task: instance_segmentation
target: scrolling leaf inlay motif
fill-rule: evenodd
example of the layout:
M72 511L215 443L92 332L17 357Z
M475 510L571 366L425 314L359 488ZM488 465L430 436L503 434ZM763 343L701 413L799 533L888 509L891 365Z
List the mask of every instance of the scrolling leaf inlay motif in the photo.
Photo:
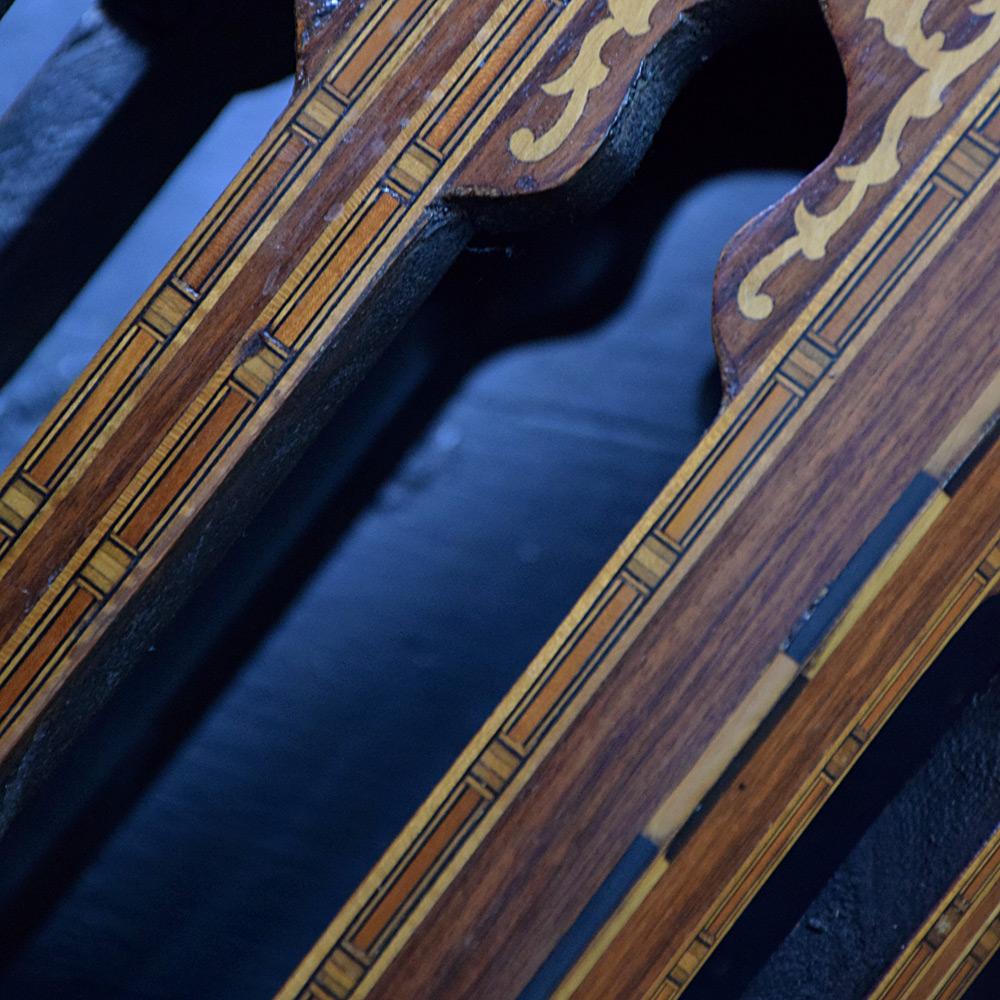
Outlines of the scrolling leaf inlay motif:
M793 215L796 233L759 261L741 282L737 297L740 310L745 317L759 322L773 313L774 299L762 291L763 285L799 253L812 262L824 258L830 240L843 228L859 208L870 189L890 182L901 170L898 153L905 128L913 120L931 118L943 108L943 91L1000 43L1000 0L980 0L969 7L971 13L991 19L973 40L959 49L944 49L944 33L925 34L922 23L932 0L922 0L911 4L893 0L869 0L865 18L881 21L886 40L894 47L905 51L914 64L924 71L903 94L888 116L877 146L867 158L857 164L837 166L835 173L840 182L851 185L838 205L826 214L816 215L800 200Z
M557 97L569 96L569 100L560 116L550 129L536 137L529 128L521 128L514 132L509 143L510 151L519 161L532 163L540 161L551 155L565 143L584 115L591 93L605 83L611 69L603 62L602 53L605 44L616 35L623 32L634 38L647 34L651 29L651 15L660 0L608 0L609 15L596 23L588 32L573 63L562 75L544 84L541 88L548 96Z

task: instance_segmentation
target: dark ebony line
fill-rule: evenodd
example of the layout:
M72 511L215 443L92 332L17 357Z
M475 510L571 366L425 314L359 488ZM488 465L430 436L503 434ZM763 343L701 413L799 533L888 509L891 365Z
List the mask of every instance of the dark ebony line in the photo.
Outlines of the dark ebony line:
M520 994L518 1000L547 1000L554 991L658 853L657 845L640 834L633 842L530 982Z
M1000 418L994 418L992 425L979 443L946 482L943 489L950 496L954 496L964 483L976 466L1000 439Z
M787 653L800 664L804 664L817 647L822 639L887 553L898 540L913 519L939 486L938 481L927 473L921 472L913 480L880 523L864 542L792 637L786 649Z

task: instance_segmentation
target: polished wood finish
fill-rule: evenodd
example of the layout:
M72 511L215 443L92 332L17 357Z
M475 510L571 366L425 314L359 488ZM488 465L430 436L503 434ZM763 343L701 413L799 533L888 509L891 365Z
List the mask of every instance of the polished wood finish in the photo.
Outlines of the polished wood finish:
M676 995L712 945L698 936L721 934L757 883L741 866L777 859L785 842L759 847L768 810L813 810L832 781L802 787L803 770L770 765L771 797L741 811L735 893L704 895L705 877L686 882L692 908L653 934L639 933L700 841L697 832L666 869L662 852L760 723L796 684L795 714L830 683L837 692L787 744L834 780L879 723L876 710L930 662L914 653L935 621L931 650L975 601L960 588L995 573L996 474L988 462L981 487L945 502L940 491L976 445L1000 409L1000 347L992 327L1000 296L992 261L1000 207L993 190L1000 170L1000 5L833 0L825 7L847 74L851 112L830 160L731 243L716 280L715 334L730 401L722 414L413 820L289 980L281 997L518 998L638 837L660 849L628 905L564 985L576 995ZM612 193L641 154L666 101L699 60L751 13L736 0L350 0L334 8L304 0L298 5L300 65L296 98L237 178L0 480L0 765L6 781L0 818L10 818L24 792L153 632L328 417L476 226L517 225ZM914 493L907 547L936 546L911 576L909 561L888 562L820 653L818 643L842 613L829 596L853 559ZM845 649L886 653L862 683L846 689L853 665L835 666ZM893 594L891 634L864 623ZM978 520L952 514L980 503ZM610 939L628 943L619 966Z
M10 818L33 775L54 754L142 643L265 495L256 480L276 481L448 262L469 230L467 218L441 204L441 196L485 128L510 106L512 95L568 16L559 5L516 2L464 4L459 18L445 0L403 0L387 4L343 4L308 40L308 24L301 16L302 82L296 99L239 176L0 481L0 636L4 691L0 743L6 781L1 815Z
M300 69L297 96L251 160L0 479L0 656L4 690L0 737L0 771L5 777L0 826L6 824L31 784L163 621L315 434L467 238L476 216L503 221L491 207L502 193L553 192L572 180L582 184L576 199L613 188L639 156L668 91L712 45L706 25L729 28L738 4L720 2L613 5L613 18L593 3L514 0L463 4L458 18L450 0L396 0L383 4L299 4ZM588 89L563 143L540 163L525 163L503 146L492 182L483 180L488 147L523 129L547 130L561 103L546 93L543 82L575 57L574 45L593 22L615 27L601 58L620 52L601 83ZM666 35L673 55L670 74L655 75L630 96L634 68Z
M989 334L988 302L995 293L986 263L997 214L990 176L969 203L969 181L953 186L961 170L984 179L997 126L995 40L967 10L936 11L960 45L977 39L976 58L956 77L917 64L935 50L916 15L880 27L876 6L843 4L829 13L847 65L854 115L830 163L734 243L719 274L717 327L734 399L719 421L386 857L336 920L281 995L517 997L633 842L673 800L695 802L742 744L723 735L769 675L789 678L783 652L855 552L920 473L940 484L995 415L998 403L997 344ZM743 314L739 289L771 247L781 246L798 203L833 205L852 198L848 171L831 167L882 156L883 180L829 237L829 246L785 260L767 287L775 305L766 318ZM944 77L952 81L936 115L910 115L912 93ZM591 995L622 995L624 980L617 967ZM917 643L926 605L898 638ZM779 679L752 714L774 705L783 687ZM968 208L954 212L956 194Z
M558 996L605 997L620 988L625 996L678 997L755 894L873 740L892 713L964 622L1000 583L1000 443L979 461L953 497L940 490L851 604L842 621L806 666L807 682L752 756L731 776L725 790L678 849L671 851L670 866L649 886L639 887L625 909L579 962Z

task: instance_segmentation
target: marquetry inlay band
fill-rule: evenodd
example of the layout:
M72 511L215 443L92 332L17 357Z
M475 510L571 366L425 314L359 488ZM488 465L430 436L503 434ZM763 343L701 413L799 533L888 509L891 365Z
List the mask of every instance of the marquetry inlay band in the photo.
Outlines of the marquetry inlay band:
M281 999L363 997L401 948L459 868L616 664L623 650L663 602L727 516L868 338L874 335L882 319L997 182L997 158L963 191L945 179L968 137L981 134L1000 138L1000 74L995 74L961 113L961 125L931 154L788 333L667 488L570 616L369 878L349 902L280 994ZM501 788L482 779L491 769L484 758L499 746L511 756L510 776ZM346 954L365 968L354 985L332 989L328 969L341 965ZM813 788L808 801L796 807L803 816L811 816L819 801Z
M82 540L18 623L0 622L0 745L12 747L59 678L108 625L210 497L230 465L239 459L385 269L419 231L431 206L588 0L501 0L456 19L457 0L389 0L366 6L322 73L299 95L240 175L0 481L0 573L16 565L133 410L155 399L157 377L179 365L208 315L347 139L381 92L406 71L406 59L454 18L466 32L418 109L382 142L341 204L330 205L319 232L285 275L265 284L252 321L234 346L225 341L190 398L128 473ZM283 997L361 998L372 986L455 875L616 665L625 648L658 610L897 303L996 184L1000 138L1000 86L994 73L781 339L438 788L328 930L283 991ZM557 131L529 141L556 148L572 132L604 78L600 51L612 35L645 36L657 0L613 0L557 91L570 99ZM885 14L886 37L914 38L915 27ZM917 54L936 60L949 56L928 38Z
M821 216L812 212L800 200L794 211L795 235L784 241L750 270L738 288L738 305L745 318L762 321L773 312L774 300L761 290L767 281L799 253L812 262L824 258L830 239L840 232L857 211L871 188L889 183L901 170L898 152L906 127L912 120L929 118L942 111L942 95L946 88L978 62L1000 42L1000 0L983 0L972 7L976 14L989 18L983 30L970 42L956 49L945 49L943 33L926 36L922 24L932 0L921 0L915 3L900 3L895 0L869 0L866 16L881 22L887 42L904 51L923 72L906 90L888 116L876 148L861 163L837 166L836 177L848 187L838 206Z
M765 838L754 847L735 878L721 892L712 911L705 915L703 927L666 964L666 971L645 995L643 1000L673 1000L681 995L702 965L861 756L922 675L927 671L953 636L990 594L998 573L993 564L1000 558L1000 535L978 555L965 580L952 590L915 640L829 750L825 758L783 811Z
M0 738L16 724L42 685L143 562L186 513L217 467L248 438L254 420L262 417L278 384L295 378L334 326L356 303L367 282L419 221L425 208L490 119L491 100L550 28L559 10L546 0L507 0L499 5L446 77L439 99L410 125L354 200L348 203L270 302L253 327L259 332L215 374L21 626L1 650ZM0 570L43 526L46 507L75 479L113 429L139 401L157 365L192 334L202 307L283 211L296 190L333 150L353 111L377 83L379 66L388 73L387 54L399 53L454 1L401 0L382 6L364 25L363 39L340 53L331 68L300 98L171 266L173 270L109 343L21 456L0 487ZM130 563L99 595L91 592L93 554L110 545L129 553ZM451 155L430 144L432 135ZM69 608L53 619L50 608ZM468 87L481 95L470 103Z

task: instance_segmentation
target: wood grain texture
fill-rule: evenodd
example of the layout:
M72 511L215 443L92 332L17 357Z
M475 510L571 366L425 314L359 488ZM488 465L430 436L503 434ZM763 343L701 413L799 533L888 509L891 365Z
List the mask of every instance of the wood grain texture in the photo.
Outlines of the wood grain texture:
M15 809L32 770L17 772L40 720L69 680L82 687L71 695L81 719L104 685L93 672L125 669L130 653L171 610L198 569L219 553L263 492L253 481L260 474L272 485L369 364L459 247L469 225L440 199L488 126L517 110L510 101L547 49L561 44L582 4L516 1L464 3L458 18L452 0L395 0L384 4L344 4L319 25L316 6L300 8L300 88L291 106L234 182L0 480L0 655L7 710L0 725L0 754L7 777L4 814ZM71 729L52 716L31 759L43 759ZM627 66L613 74L619 91L627 87ZM604 106L601 121L609 128L614 109ZM594 152L580 149L574 169Z
M717 280L716 335L733 401L287 985L282 997L517 997L664 801L693 801L707 756L717 774L787 682L761 683L839 575L919 475L945 480L997 412L1000 345L990 333L1000 293L992 272L1000 111L996 4L917 4L907 16L877 0L828 5L851 87L851 117L832 160L733 244ZM301 7L298 95L243 171L0 480L0 759L7 777L3 810L8 815L68 713L81 717L79 685L124 667L129 649L141 643L381 349L406 311L446 265L490 200L521 195L528 212L565 191L611 190L642 149L664 100L747 6L720 0L396 0L340 5L320 24L315 4ZM740 291L759 264L803 231L801 202L825 217L846 197L858 201L823 246L787 256L762 284L775 305L765 317L753 315ZM892 165L863 191L849 180L852 164ZM944 84L913 111L921 81ZM887 136L899 142L872 161Z
M0 306L5 318L4 352L0 358L0 377L8 379L78 294L89 278L231 98L241 89L261 86L288 75L294 62L290 48L274 41L290 37L292 16L283 0L223 0L209 5L184 1L158 6L141 0L107 0L80 19L0 119L0 148L4 152L0 182ZM3 44L6 67L26 58L12 39ZM74 5L59 4L60 15ZM27 18L30 0L19 13Z
M813 292L823 282L828 264L845 259L854 246L856 232L868 224L892 200L897 185L919 167L927 141L941 128L940 112L924 117L908 117L899 141L880 151L881 144L896 131L891 122L912 104L904 97L943 70L941 57L933 58L922 52L924 67L906 50L900 28L890 33L876 14L907 19L910 45L916 52L928 46L921 38L943 42L951 52L982 42L987 18L972 14L969 4L930 2L911 4L829 3L823 6L840 51L849 85L848 111L841 138L822 166L772 210L748 224L725 252L716 280L714 317L716 342L725 381L731 391L741 385L769 350L768 324L744 315L738 302L741 285L765 253L774 251L800 230L795 219L805 212L824 217L851 202L858 165L880 155L889 165L873 173L881 182L868 187L851 215L851 224L814 238L814 249L792 256L766 283L765 290L774 302L769 322L786 323L797 313L799 297ZM977 85L977 72L958 75L943 96L945 106L961 103ZM989 149L997 142L995 133L971 139L974 150L981 138ZM988 18L994 6L976 9ZM908 248L904 240L894 250L903 254ZM864 286L856 294L867 295Z
M317 995L517 997L663 800L676 790L756 684L761 673L902 491L985 395L990 416L996 412L997 351L978 297L992 295L982 263L996 219L991 176L974 183L980 195L955 214L938 195L970 135L994 128L996 59L991 56L954 89L953 117L934 153L910 144L917 169L887 187L882 205L853 215L843 237L854 240L836 268L811 301L783 270L798 315L781 319L782 336L717 425L414 821L293 977L281 996ZM420 841L449 816L459 789L474 786L476 761L497 741L524 761L504 790L508 804L501 813L490 798L436 859L443 873L421 854L409 905L373 950L358 949L354 936L382 895L413 873ZM329 970L345 954L360 964L356 982L344 987ZM745 257L761 255L759 242L739 243ZM876 119L855 146L878 140ZM939 375L953 387L940 396L933 383ZM862 45L857 35L840 35L842 45ZM888 95L881 113L889 117L895 104ZM947 315L949 337L939 334Z
M730 779L725 791L671 857L671 865L633 906L631 918L606 931L565 982L558 996L605 997L612 985L630 996L678 997L755 894L948 641L996 585L1000 553L1000 446L995 445L952 499L941 492L856 599L840 627L816 653L806 672L813 675L762 743Z
M902 458L915 441L905 430L906 414L917 401L906 392L866 400L870 415L892 429L875 449L871 423L863 428L866 444L849 435L831 456L830 422L843 425L845 411L832 392L829 408L789 444L780 464L748 497L671 594L669 602L622 655L611 682L600 687L548 755L445 892L409 946L388 969L370 996L515 996L651 815L702 754L716 728L735 710L806 608L843 565L843 554L858 547L875 523L859 512L885 512L875 481L885 475L896 492L919 470ZM899 339L887 335L836 382L838 390L882 370L896 386L923 383L921 364L899 370L903 324ZM750 582L734 583L733 565L751 566ZM925 360L947 366L941 352L931 350ZM789 508L797 513L797 523L790 531L784 518ZM906 319L914 322L922 308L915 301ZM994 371L997 359L981 358ZM873 492L861 494L867 479ZM488 950L475 945L489 939Z

